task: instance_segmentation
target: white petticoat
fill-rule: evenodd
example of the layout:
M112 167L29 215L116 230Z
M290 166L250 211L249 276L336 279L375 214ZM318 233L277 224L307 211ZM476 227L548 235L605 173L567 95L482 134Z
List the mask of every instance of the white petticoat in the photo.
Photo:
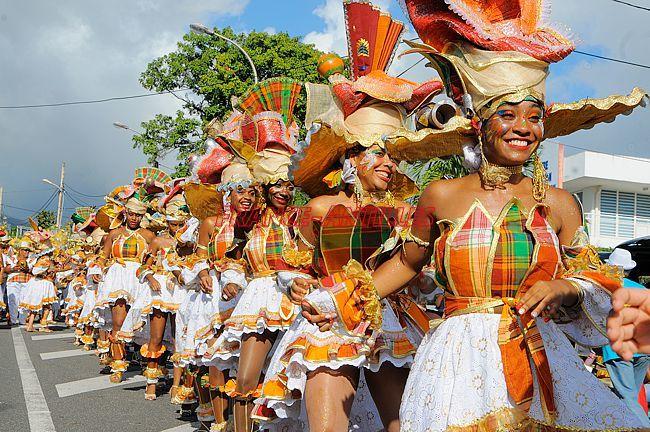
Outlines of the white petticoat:
M147 282L142 284L119 332L118 337L123 340L129 342L133 341L141 345L148 342L150 337L149 319L154 309L173 314L177 312L186 294L186 290L181 288L177 283L175 278L168 275L155 274L154 277L159 283L161 288L159 292L153 291ZM171 319L167 320L163 340L168 347L173 340L172 327Z
M34 277L28 282L24 284L21 290L19 308L21 312L29 313L30 312L38 312L45 306L53 304L54 302L58 300L55 287L51 281Z
M242 339L245 334L284 331L290 327L300 313L300 306L292 304L286 294L286 287L282 287L277 279L290 280L295 277L308 277L302 273L288 272L279 272L275 277L271 276L258 277L250 281L241 295L230 317L225 322L225 328L205 357L206 364L214 365L223 369L235 367L237 363Z
M77 323L77 327L81 328L86 325L97 326L96 320L94 318L93 310L94 310L97 299L98 284L96 284L91 281L87 283L85 291L83 295L83 306L79 315Z
M397 367L409 367L413 360L413 354L401 356L386 348L390 346L389 340L393 335L403 339L404 331L393 310L384 299L382 327L382 337L377 341L378 351L371 355L371 348L366 346L361 338L347 337L328 331L323 332L315 325L308 322L303 316L299 316L283 336L270 362L269 368L265 375L265 383L271 380L279 380L289 389L284 399L262 399L258 401L274 411L278 418L296 418L303 410L301 400L295 400L290 396L297 393L304 396L308 373L322 367L335 370L345 366L362 367L377 372L385 361ZM328 347L328 358L324 359L305 357L305 344L320 347ZM368 393L372 405L370 408L361 406L357 408L363 412L372 412L375 407ZM344 352L352 354L345 357L336 355ZM416 341L411 341L414 345L420 342L419 336ZM363 402L365 397L359 396ZM342 349L343 345L350 348ZM300 340L304 341L296 344ZM277 377L281 374L282 378Z
M208 343L223 326L224 322L232 313L241 295L241 292L231 300L226 301L222 300L222 280L231 280L224 276L226 272L218 276L214 270L210 270L210 275L212 279L212 294L208 294L201 291L190 291L187 298L181 307L179 319L184 330L177 344L177 352L181 352L181 364L204 365L203 357L209 348ZM177 327L177 336L180 329Z
M471 314L450 318L426 336L419 348L407 382L400 410L401 430L405 432L423 432L444 431L451 427L470 427L486 417L515 407L508 394L504 376L500 350L497 342L500 315L490 314ZM558 410L556 424L566 428L576 428L580 430L620 430L644 427L632 412L628 410L622 401L586 370L566 337L554 322L545 323L540 319L536 320L544 343L553 379L555 404ZM545 422L536 385L535 392L529 416L541 423Z
M127 261L123 264L115 263L110 266L103 278L103 282L99 284L95 311L98 321L102 324L103 328L108 328L112 321L110 308L118 299L125 299L127 304L133 309L137 300L143 291L143 286L136 276L136 271L140 267L140 263L131 261Z

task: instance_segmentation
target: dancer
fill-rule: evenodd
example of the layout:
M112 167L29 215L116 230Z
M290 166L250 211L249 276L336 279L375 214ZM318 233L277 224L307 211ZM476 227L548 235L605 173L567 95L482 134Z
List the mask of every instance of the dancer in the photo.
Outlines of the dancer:
M9 316L8 322L10 326L20 325L20 311L19 313L20 298L25 289L26 284L32 278L27 261L30 253L33 249L33 244L31 240L25 237L14 239L12 248L13 253L4 254L4 270L7 275L6 288L8 317Z
M292 80L284 78L273 78L255 85L242 97L238 107L249 118L241 124L242 143L232 142L238 155L245 159L255 179L261 186L261 197L266 207L251 232L243 253L253 277L245 287L230 318L225 323L225 328L215 344L215 350L221 363L225 365L237 366L237 377L233 387L229 387L229 394L234 400L234 427L237 432L250 431L253 425L250 414L266 359L278 334L286 330L298 315L299 307L289 300L286 287L293 279L298 277L309 278L307 268L311 255L298 252L293 227L298 212L290 206L293 196L294 186L289 178L290 155L295 152L297 141L297 127L293 119L293 110L301 89L300 85Z
M147 379L147 387L145 393L145 400L156 400L156 388L159 378L166 375L164 368L160 363L162 354L168 349L162 343L169 323L169 329L170 341L176 313L184 298L185 290L181 287L180 276L182 259L193 253L192 245L180 245L175 237L190 215L182 195L176 193L167 197L161 204L161 212L165 215L167 228L154 239L149 246L148 257L143 265L138 271L138 276L141 282L146 282L151 290L140 313L141 322L143 326L148 325L149 341L141 347L140 353L148 362L144 374ZM142 328L133 330L142 332Z
M198 296L211 300L208 307L201 312L199 321L204 323L195 333L196 343L206 345L198 348L198 352L203 353L199 363L209 366L209 398L215 422L211 430L224 431L228 424L226 413L228 407L227 398L223 391L229 368L221 365L214 352L216 339L221 333L224 323L231 315L247 282L245 275L246 264L243 260L243 247L246 243L246 235L251 229L251 220L256 220L257 191L253 186L253 178L247 166L241 162L233 161L223 170L217 190L222 193L223 213L205 218L200 224L197 248L197 263L193 271L197 271L203 293Z
M549 62L559 60L573 51L572 44L556 32L537 27L539 10L527 4L526 15L509 21L508 34L519 30L525 38L501 34L504 22L493 16L488 20L471 19L494 11L486 6L470 15L454 16L462 2L429 2L406 0L407 11L422 40L431 46L418 47L434 64L445 81L448 93L469 117L450 122L444 130L422 130L403 156L436 152L442 136L474 126L476 146L467 147L470 161L479 162L478 172L459 179L434 182L423 193L401 252L369 274L358 276L356 289L341 287L333 292L317 290L306 297L304 314L327 330L332 325L327 316L338 315L334 331L363 333L363 322L374 323L378 299L395 292L435 256L436 280L446 291L445 320L429 333L418 350L400 408L402 431L449 430L638 430L649 427L583 367L565 334L579 343L592 346L605 344L602 332L609 303L608 293L620 287L617 270L600 263L594 249L587 245L579 208L569 193L547 186L547 177L536 153L542 139L563 135L609 120L641 103L646 94L638 89L627 97L613 96L602 101L587 100L571 104L545 107L544 88ZM531 157L536 161L532 179L523 175L523 164ZM402 137L392 138L392 145L399 147Z
M55 265L52 258L55 249L47 245L40 242L39 246L43 251L33 254L29 259L29 265L32 276L25 286L21 296L19 308L21 312L27 314L26 323L26 331L30 332L34 332L34 321L37 314L40 314L41 320L39 332L53 332L48 326L48 318L52 305L57 299L55 287L53 283L55 270Z
M106 238L99 262L101 267L105 269L102 290L98 295L99 299L95 312L102 316L103 321L111 323L110 343L111 373L110 381L117 384L122 380L123 374L127 368L127 364L124 359L125 353L124 343L116 337L125 320L128 306L134 302L141 288L141 283L137 280L136 271L141 265L149 244L156 236L150 231L140 226L148 206L141 200L139 195L132 195L126 202L124 206L124 225L113 229ZM101 278L93 277L94 282L98 283Z

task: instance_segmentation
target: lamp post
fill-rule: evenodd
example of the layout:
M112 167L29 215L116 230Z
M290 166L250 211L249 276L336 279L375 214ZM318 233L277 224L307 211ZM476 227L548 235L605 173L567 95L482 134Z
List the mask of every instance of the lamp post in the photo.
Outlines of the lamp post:
M118 121L114 121L116 122L113 122L113 126L119 129L127 130L132 132L136 135L142 135L142 132L140 132L131 128L127 125L124 123ZM158 157L162 155L157 154L152 164L154 168L159 168L159 166Z
M58 190L58 204L56 222L57 228L61 227L63 208L65 188L64 180L65 170L65 162L63 162L61 167L60 186L51 181L47 179L42 179L43 182L48 184L54 187Z
M202 24L198 23L190 24L190 29L195 33L218 37L232 44L238 48L244 55L250 64L253 72L254 79L255 85L259 82L256 68L251 58L247 52L235 41L225 36L218 33Z

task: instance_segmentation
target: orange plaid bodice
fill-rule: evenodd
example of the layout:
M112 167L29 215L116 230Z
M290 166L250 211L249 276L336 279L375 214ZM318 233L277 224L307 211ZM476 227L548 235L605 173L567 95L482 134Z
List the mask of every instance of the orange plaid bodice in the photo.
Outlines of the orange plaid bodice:
M144 237L136 231L130 232L126 231L119 235L113 242L111 250L112 257L118 260L141 262L143 262L144 257L148 247L148 243Z

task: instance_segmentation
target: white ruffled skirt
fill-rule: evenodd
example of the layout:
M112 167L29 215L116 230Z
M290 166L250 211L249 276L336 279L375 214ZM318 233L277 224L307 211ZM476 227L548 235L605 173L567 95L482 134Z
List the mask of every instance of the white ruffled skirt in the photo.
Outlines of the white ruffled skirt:
M83 306L79 315L77 323L77 327L82 328L87 325L97 326L96 319L95 321L93 312L97 299L97 293L98 285L92 282L88 282L83 296Z
M181 330L180 339L177 343L177 348L181 354L181 364L189 364L204 365L204 356L208 351L216 336L233 312L241 295L241 291L234 299L226 301L222 300L222 286L221 279L213 269L209 272L212 279L213 292L208 294L198 290L189 292L181 307L180 315L177 324L180 320L181 326L177 328L177 336Z
M400 410L401 430L405 432L421 432L455 430L478 430L513 414L516 408L508 393L504 376L500 349L497 342L500 315L488 314L472 314L450 318L427 335L419 348L407 382ZM553 379L555 404L559 412L554 425L570 430L591 431L622 430L650 427L650 423L644 424L607 388L584 368L574 349L557 324L536 319L543 340ZM549 425L542 412L537 384L528 417L538 425ZM523 426L504 429L509 431L522 430Z
M111 308L118 299L125 299L127 304L131 306L131 310L136 305L138 298L141 298L144 291L143 283L142 285L135 274L140 265L138 262L127 261L123 264L115 263L110 266L98 288L97 299L95 307L95 312L98 322L101 323L103 328L110 329L112 321L111 312Z
M19 308L21 312L27 313L40 311L44 306L51 305L58 300L55 286L51 281L34 277L28 282L24 284L20 294L20 299Z
M243 291L231 315L225 322L223 331L209 351L204 355L206 364L214 365L224 369L234 368L238 361L241 342L244 334L285 331L290 328L300 312L300 307L293 304L278 283L277 278L288 278L305 275L292 272L279 272L276 277L271 276L259 277L251 280Z
M150 337L150 332L149 321L154 309L173 314L177 312L186 294L186 290L180 287L177 283L175 278L168 275L163 275L157 274L153 276L159 283L162 288L158 293L152 290L147 282L143 283L139 291L133 304L130 309L118 335L120 339L129 342L133 341L141 345L148 342ZM172 325L172 320L167 320L166 326L163 338L167 346L173 342Z

